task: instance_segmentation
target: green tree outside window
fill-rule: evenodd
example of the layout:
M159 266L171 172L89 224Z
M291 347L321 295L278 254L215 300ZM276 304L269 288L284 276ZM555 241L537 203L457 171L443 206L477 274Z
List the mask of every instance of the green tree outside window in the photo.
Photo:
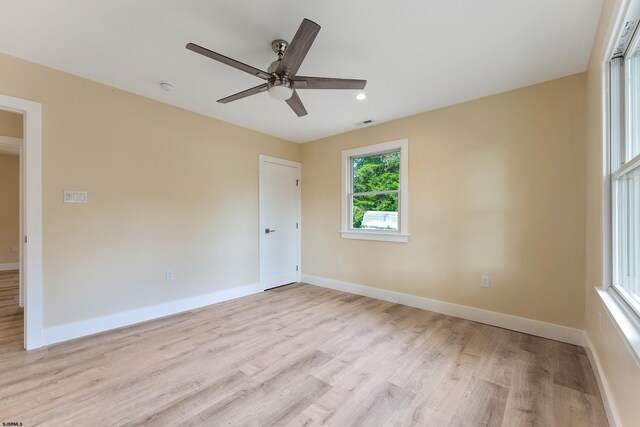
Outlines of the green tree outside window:
M400 150L363 157L352 157L352 163L353 221L353 228L363 228L362 222L366 212L398 212L398 200L400 185Z

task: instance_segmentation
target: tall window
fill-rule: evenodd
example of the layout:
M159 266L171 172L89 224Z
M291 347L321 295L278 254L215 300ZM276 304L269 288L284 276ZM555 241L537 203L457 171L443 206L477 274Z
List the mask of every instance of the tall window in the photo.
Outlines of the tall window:
M408 140L402 140L343 151L343 169L342 238L348 238L407 242L408 235Z
M640 316L640 48L639 44L640 32L636 30L636 23L632 21L625 26L612 59L609 64L610 98L610 138L612 225L612 276L613 287L634 311Z

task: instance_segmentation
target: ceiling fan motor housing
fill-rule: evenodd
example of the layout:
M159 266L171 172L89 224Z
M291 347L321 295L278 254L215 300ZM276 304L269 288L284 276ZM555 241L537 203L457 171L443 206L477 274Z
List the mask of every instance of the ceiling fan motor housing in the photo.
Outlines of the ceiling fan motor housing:
M267 81L268 93L273 99L280 100L288 100L293 94L293 90L291 87L291 82L289 79L287 74L277 75L276 71L280 65L283 56L288 46L288 42L281 39L273 41L271 45L274 52L278 55L278 59L271 63L267 71L268 73L272 74L272 78Z
M272 50L277 54L279 58L282 58L289 44L286 40L278 39L271 42Z

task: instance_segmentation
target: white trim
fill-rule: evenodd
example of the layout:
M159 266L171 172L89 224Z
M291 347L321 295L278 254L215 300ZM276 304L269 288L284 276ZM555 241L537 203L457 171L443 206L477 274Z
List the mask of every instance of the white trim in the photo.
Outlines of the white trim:
M56 326L44 329L43 334L43 345L48 345L90 335L172 315L218 303L262 292L260 284L251 284L208 294L186 298L152 306L130 310L114 314Z
M25 310L24 315L24 344L26 349L34 349L42 346L43 318L43 252L42 229L42 107L40 103L4 95L0 95L0 109L22 113L24 122L23 129L24 138L22 162L24 169L22 173L24 195L23 204L23 233L20 244L23 248L21 250L23 267L21 271L24 287ZM23 245L24 236L28 236L28 243Z
M608 422L610 427L621 427L622 425L618 411L616 407L612 392L605 375L597 353L593 351L593 344L585 331L584 333L585 349L597 382L607 417Z
M264 260L261 254L264 253L264 247L265 243L263 230L266 226L263 222L261 205L264 196L263 191L264 186L262 184L264 170L263 163L271 163L286 166L297 169L298 189L297 200L298 242L297 240L298 252L298 257L297 261L298 269L296 278L298 282L301 280L302 268L302 215L302 199L301 195L302 183L302 165L301 163L278 158L260 154L259 157L259 236L259 249L260 253L259 260L259 271L260 282L263 286L262 290L266 290L269 286L265 284L266 280L263 276L264 269Z
M24 202L25 192L25 186L24 177L26 169L25 164L24 145L22 140L19 152L19 233L18 248L19 270L19 275L18 279L19 285L19 307L24 308L25 295L24 268L24 238L21 236L24 236L25 212Z
M400 242L408 242L410 236L405 234L390 233L378 232L371 232L369 230L365 231L355 232L341 232L340 234L343 239L371 240L379 241Z
M640 322L636 316L617 293L614 289L611 288L606 290L596 287L596 291L607 311L607 313L625 345L633 357L638 367L640 368Z
M376 240L394 242L407 242L409 235L409 162L408 158L409 140L407 138L394 141L360 147L342 151L342 174L341 191L342 195L341 216L341 237L347 239ZM351 185L351 166L349 161L350 157L372 155L400 149L400 188L398 192L399 196L399 231L390 231L360 230L351 228L351 205L349 199L349 194L352 190Z
M611 189L612 185L610 173L611 163L610 116L610 100L611 96L610 87L610 67L607 61L601 64L601 100L602 104L601 113L602 133L601 137L603 142L602 146L601 181L602 190L601 207L602 222L601 225L602 239L601 246L602 268L601 275L601 283L605 285L611 282L613 272L612 233L613 222L611 204Z
M260 154L258 159L262 162L267 162L282 165L291 167L301 169L302 165L298 162L288 160Z
M17 262L13 262L15 263L4 263L0 264L0 271L7 271L18 270L19 268L19 263Z
M304 274L301 281L314 285L396 303L461 318L516 331L581 346L585 344L582 330L506 314L476 308L413 295L336 280Z

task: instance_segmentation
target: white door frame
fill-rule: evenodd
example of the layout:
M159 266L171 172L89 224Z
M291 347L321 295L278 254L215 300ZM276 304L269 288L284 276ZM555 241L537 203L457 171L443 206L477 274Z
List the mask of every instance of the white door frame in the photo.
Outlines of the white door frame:
M264 187L263 183L264 175L264 163L271 163L291 167L298 169L299 176L302 177L302 164L300 163L264 155L259 155L259 216L260 262L260 286L264 291L266 288L264 274L265 269L263 264L264 262L263 254L266 241L263 230L262 203L264 196L263 191ZM298 265L297 278L298 283L301 279L302 266L301 261L301 236L302 230L301 207L301 191L302 183L300 178L299 186L300 188L297 206L297 214L299 227L298 238L298 258L297 263Z
M34 349L42 346L43 319L43 255L42 202L42 107L40 103L35 102L0 94L0 109L23 114L23 142L21 160L21 179L24 192L21 202L22 216L21 246L22 262L21 274L24 291L24 345L27 350Z

